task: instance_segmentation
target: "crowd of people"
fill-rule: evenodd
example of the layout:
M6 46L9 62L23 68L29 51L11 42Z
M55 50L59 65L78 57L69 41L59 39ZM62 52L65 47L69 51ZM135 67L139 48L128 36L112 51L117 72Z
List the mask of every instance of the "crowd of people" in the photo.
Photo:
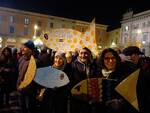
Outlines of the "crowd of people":
M0 54L0 113L150 113L149 106L150 108L150 92L149 88L150 82L150 58L145 56L138 47L134 46L130 46L119 51L115 49L109 48L104 49L97 57L93 57L91 50L86 47L74 52L70 51L65 53L60 51L54 51L45 47L43 47L40 52L36 49L34 43L30 40L23 44L20 50L14 49L7 47L3 48ZM66 73L70 81L68 84L60 87L50 88L45 87L40 85L33 80L27 87L20 89L17 88L24 79L26 71L27 70L31 55L34 56L36 63L36 68L46 67L50 66L54 68L62 71ZM103 78L103 82L104 81L102 85L103 93L102 97L98 100L94 101L87 99L78 98L74 95L72 95L71 90L75 85L86 79L90 79L91 78ZM115 90L116 86L137 69L140 69L139 75L138 77L136 91L138 106L139 110L135 109L130 103Z

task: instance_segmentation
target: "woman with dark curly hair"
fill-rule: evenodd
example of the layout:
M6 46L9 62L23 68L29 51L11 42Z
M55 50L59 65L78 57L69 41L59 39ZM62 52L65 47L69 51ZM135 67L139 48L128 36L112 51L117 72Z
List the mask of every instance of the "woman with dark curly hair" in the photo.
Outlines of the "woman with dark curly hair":
M126 66L122 61L121 63L121 59L119 55L115 50L111 48L106 48L108 49L104 49L102 52L98 63L99 67L100 76L103 78L102 83L102 87L103 91L102 96L103 94L101 101L102 99L102 102L105 107L104 107L106 111L104 112L107 113L131 113L132 108L134 110L132 106L128 103L115 91L115 87L128 75L129 75L129 73Z
M112 70L116 70L114 69L116 68L120 65L121 59L117 52L114 50L110 48L106 48L108 49L104 49L101 54L99 61L100 61L99 64L100 68L104 69L108 71Z

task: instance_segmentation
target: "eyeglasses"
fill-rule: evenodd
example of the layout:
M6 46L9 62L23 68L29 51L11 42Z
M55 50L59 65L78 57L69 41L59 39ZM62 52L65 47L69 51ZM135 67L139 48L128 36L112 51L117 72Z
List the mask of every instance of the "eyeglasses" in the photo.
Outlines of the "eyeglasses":
M104 60L115 60L117 58L113 57L105 57Z

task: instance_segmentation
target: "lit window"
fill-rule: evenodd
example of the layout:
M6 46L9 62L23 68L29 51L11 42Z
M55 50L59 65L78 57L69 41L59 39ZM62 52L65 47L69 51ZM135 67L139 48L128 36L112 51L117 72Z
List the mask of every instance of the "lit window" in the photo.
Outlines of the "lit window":
M40 28L42 26L42 22L40 21L39 20L37 24Z
M81 27L81 32L85 32L85 31L84 27Z
M140 30L139 28L137 31L138 34L141 34L142 32L141 28Z
M124 35L124 43L127 43L128 39L128 35L129 36L126 32Z
M149 28L150 24L150 21L148 21L147 25Z
M134 24L133 27L133 29L138 29L139 28L139 24Z
M53 29L54 25L51 21L50 26L51 29L52 27Z
M143 22L142 25L143 28L147 27L146 26L145 22Z
M9 33L14 33L15 31L14 27L13 26L9 26Z
M27 25L29 24L29 18L25 18L24 20L24 24Z
M146 43L148 40L148 32L144 32L146 33L143 33L143 37L142 41Z
M72 29L75 29L75 26L72 26Z
M28 31L29 33L28 27L24 27L24 35L28 35Z
M125 26L125 31L128 31L129 29L129 27L127 26Z
M66 25L62 24L62 28L65 28L65 26Z
M10 16L10 22L13 23L14 23L14 16Z
M2 22L2 16L0 16L0 25Z

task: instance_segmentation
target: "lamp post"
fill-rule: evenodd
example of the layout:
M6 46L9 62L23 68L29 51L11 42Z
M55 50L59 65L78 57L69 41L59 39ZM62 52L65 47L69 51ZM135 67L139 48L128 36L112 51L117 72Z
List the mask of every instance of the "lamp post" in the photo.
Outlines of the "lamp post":
M39 28L35 23L34 28L34 37L33 35L34 44L37 46L42 46L43 44L43 42L41 41L39 37L37 37L36 33L37 35L37 31Z
M139 29L137 31L138 37L137 35L138 40L137 38L138 42L137 46L140 48L143 46L144 46L143 41L142 35L142 31L143 30Z
M34 28L34 34L33 39L37 38L36 37L36 34L38 27L35 23Z

